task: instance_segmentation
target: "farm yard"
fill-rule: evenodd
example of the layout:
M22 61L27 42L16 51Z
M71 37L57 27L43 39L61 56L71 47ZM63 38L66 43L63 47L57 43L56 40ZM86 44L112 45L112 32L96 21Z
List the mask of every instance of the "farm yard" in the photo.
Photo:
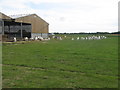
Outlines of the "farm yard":
M3 43L2 50L3 56L2 64L3 62L3 68L2 66L3 72L2 71L3 76L2 87L5 88L117 88L118 86L118 36L110 35L106 35L107 38L99 40L80 40L82 39L77 40L76 38L79 37L84 37L88 35L66 35L66 39L63 34L59 36L63 37L62 40L53 39L46 41L30 41L23 42ZM74 38L74 40L71 40L71 38Z

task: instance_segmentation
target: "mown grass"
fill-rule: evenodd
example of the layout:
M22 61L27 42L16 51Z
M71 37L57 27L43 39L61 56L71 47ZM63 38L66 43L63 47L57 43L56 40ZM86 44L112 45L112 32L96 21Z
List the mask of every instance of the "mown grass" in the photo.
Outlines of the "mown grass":
M92 41L84 40L76 40L72 41L70 37L78 37L76 36L67 36L67 39L61 40L63 41L55 40L46 41L38 42L33 42L21 44L17 44L15 43L10 45L8 44L3 44L3 88L9 87L14 88L18 87L21 88L117 88L118 86L118 37L109 36L107 39L99 40L90 40Z

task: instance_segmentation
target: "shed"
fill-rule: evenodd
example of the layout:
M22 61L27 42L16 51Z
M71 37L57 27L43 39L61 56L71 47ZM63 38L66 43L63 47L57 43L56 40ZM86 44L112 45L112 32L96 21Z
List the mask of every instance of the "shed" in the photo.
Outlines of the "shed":
M15 22L13 19L13 21L5 19L4 22L4 34L7 35L8 39L9 39L14 37L21 38L21 34L22 34L22 38L26 37L30 38L31 36L31 24L27 23L22 23L22 27L21 28L21 23L19 22ZM21 31L22 28L22 33Z
M15 19L16 22L29 23L31 24L32 28L31 33L31 37L34 38L37 36L40 36L44 38L48 38L49 28L49 24L44 20L42 18L35 14L31 14L29 15L16 18Z

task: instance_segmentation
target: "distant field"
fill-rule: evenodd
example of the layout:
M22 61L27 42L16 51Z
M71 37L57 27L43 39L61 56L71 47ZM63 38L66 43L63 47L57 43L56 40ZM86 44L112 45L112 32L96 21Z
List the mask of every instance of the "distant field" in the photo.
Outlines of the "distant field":
M99 40L76 40L72 41L70 37L77 37L77 35L68 35L67 38L62 40L63 41L57 40L44 41L36 42L31 42L20 44L15 43L13 44L3 44L3 88L117 88L118 86L118 38L119 37L110 35L107 39Z

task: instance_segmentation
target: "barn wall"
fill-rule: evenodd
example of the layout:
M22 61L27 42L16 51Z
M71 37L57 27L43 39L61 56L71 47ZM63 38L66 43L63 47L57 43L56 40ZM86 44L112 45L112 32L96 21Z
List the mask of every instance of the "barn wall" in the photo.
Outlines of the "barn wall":
M35 14L31 15L19 18L16 19L16 22L21 22L21 21L25 23L31 23L32 25L32 33L48 33L49 32L48 27L49 24Z
M46 33L33 33L32 32L31 37L34 38L37 36L43 37L44 38L48 38L48 34Z

